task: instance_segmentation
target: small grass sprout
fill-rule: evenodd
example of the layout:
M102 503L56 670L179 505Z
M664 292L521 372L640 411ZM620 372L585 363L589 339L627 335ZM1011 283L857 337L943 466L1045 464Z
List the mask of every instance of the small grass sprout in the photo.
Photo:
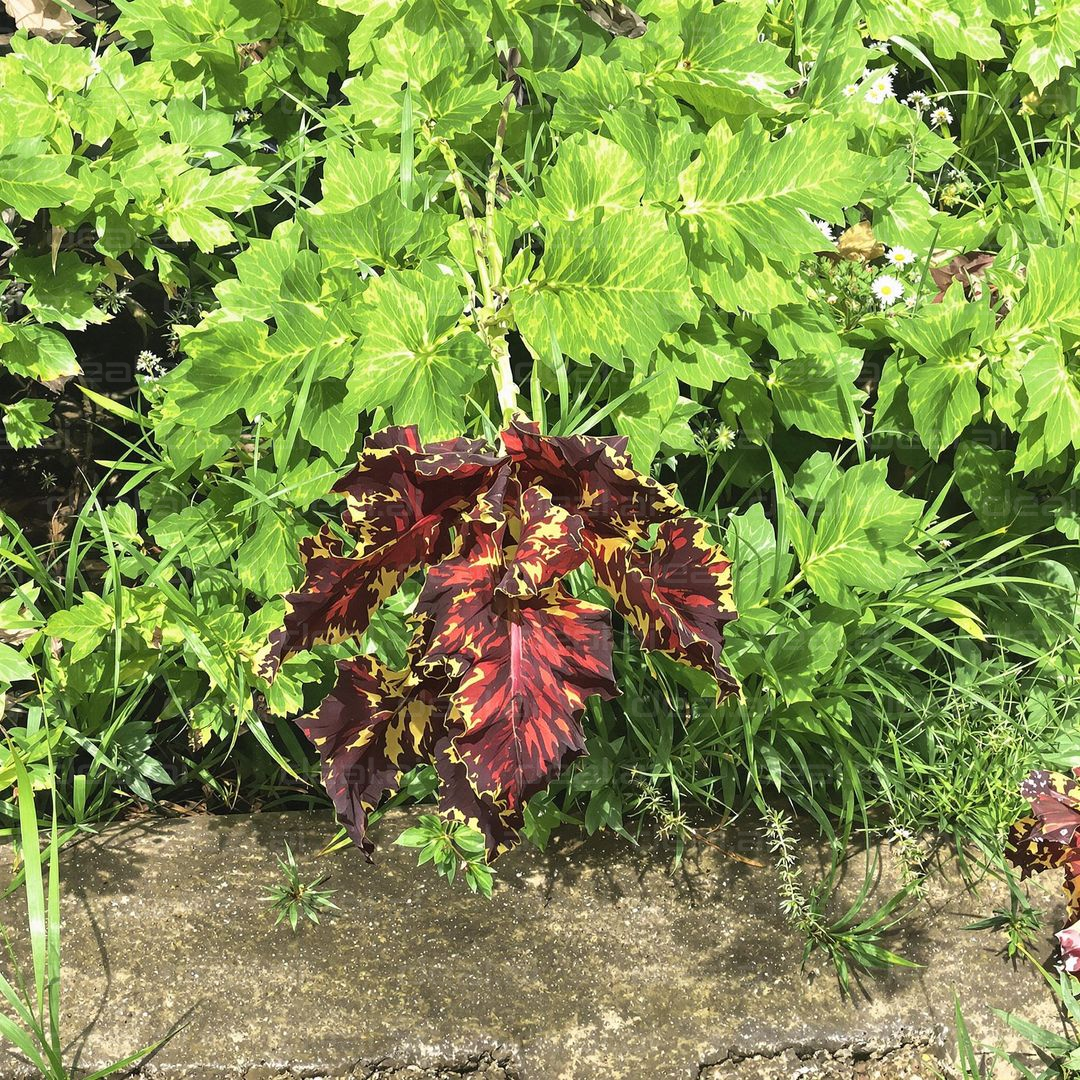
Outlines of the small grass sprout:
M287 919L292 930L296 931L301 917L317 925L320 921L320 914L330 910L337 910L337 906L330 898L334 891L321 888L331 875L325 872L309 882L302 881L301 873L290 845L285 842L285 857L277 857L282 879L280 883L268 888L265 896L267 909L272 913L276 913L275 926Z

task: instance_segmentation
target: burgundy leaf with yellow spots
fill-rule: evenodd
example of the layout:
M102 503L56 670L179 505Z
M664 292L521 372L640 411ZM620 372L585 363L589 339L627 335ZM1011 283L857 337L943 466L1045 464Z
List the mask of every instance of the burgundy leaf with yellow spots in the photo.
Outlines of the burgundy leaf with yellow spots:
M587 542L588 555L597 581L612 597L616 610L635 628L646 649L658 651L710 674L716 681L721 695L737 690L737 683L719 660L724 642L723 625L735 618L731 588L730 562L720 549L707 543L705 522L686 517L660 524L654 546L646 550L622 539L591 537Z
M416 428L390 428L367 439L356 467L332 488L346 497L342 523L350 540L341 539L327 527L300 547L307 577L300 591L286 595L285 625L271 636L269 646L261 659L261 671L270 677L287 656L317 644L332 644L364 633L377 606L420 566L436 561L451 549L451 530L464 512L473 508L480 492L490 485L504 460L484 451L482 442L462 439L421 446Z
M601 536L621 536L636 540L646 536L649 525L687 516L687 512L665 487L652 478L634 470L626 450L626 437L601 438L586 436L556 437L541 435L536 424L517 422L501 435L523 486L539 484L552 494L553 501L571 513L581 515L588 531Z
M580 720L587 698L595 693L608 698L618 695L611 668L611 632L607 609L575 599L557 583L535 596L509 596L498 587L508 573L492 540L485 534L469 554L451 558L430 570L417 607L430 626L426 657L419 663L428 669L461 673L451 697L452 750L466 767L474 789L515 813L568 762L585 750Z
M392 671L368 655L340 662L338 684L316 713L298 721L321 754L323 780L350 835L367 851L366 817L409 769L426 762L437 770L443 812L482 831L490 859L513 845L523 824L525 803L585 749L582 717L589 696L615 697L610 612L572 596L561 580L588 560L622 616L638 631L645 646L713 674L723 694L735 684L720 662L724 624L733 617L728 559L705 540L706 524L691 517L662 484L633 470L623 438L543 436L534 424L516 423L502 433L503 455L474 439L422 444L415 428L390 428L367 439L356 468L333 488L345 499L340 531L327 528L301 546L307 575L303 589L286 597L285 625L272 636L261 669L271 678L283 659L295 651L362 635L379 603L421 566L428 570L411 622L414 634L407 671Z
M374 847L366 837L366 816L377 807L384 794L398 790L402 774L427 760L440 735L445 731L446 699L440 697L432 684L420 680L413 673L392 671L371 656L364 655L338 663L339 681L314 714L302 717L296 722L320 753L322 779L340 819L353 840L368 854Z

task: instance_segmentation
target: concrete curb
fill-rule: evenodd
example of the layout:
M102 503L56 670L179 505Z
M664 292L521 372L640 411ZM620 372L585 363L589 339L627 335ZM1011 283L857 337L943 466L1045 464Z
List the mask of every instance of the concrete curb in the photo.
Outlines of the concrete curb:
M388 1080L470 1076L490 1080L541 1080L820 1077L929 1077L949 1053L955 992L977 1037L1000 1041L990 1008L1014 1009L1044 1024L1053 1014L1038 974L1002 959L997 938L962 928L1006 901L999 887L966 893L953 867L944 866L921 913L889 944L923 966L866 984L858 1002L842 1001L830 969L800 973L801 946L780 914L773 871L746 866L704 846L671 875L668 853L638 849L610 837L556 839L547 853L519 850L499 862L495 897L488 903L414 865L415 854L390 844L407 818L395 814L381 824L375 866L350 849L322 860L341 911L294 934L265 913L262 895L278 876L275 858L288 840L302 865L314 872L315 854L335 831L328 816L296 813L142 820L113 827L67 851L63 861L64 1032L81 1069L100 1067L158 1039L180 1022L187 1025L143 1067L143 1076L183 1080L343 1077ZM890 896L898 872L883 852L877 895ZM2 921L18 937L25 915L9 902ZM28 1076L8 1053L0 1077ZM844 890L862 884L861 861Z

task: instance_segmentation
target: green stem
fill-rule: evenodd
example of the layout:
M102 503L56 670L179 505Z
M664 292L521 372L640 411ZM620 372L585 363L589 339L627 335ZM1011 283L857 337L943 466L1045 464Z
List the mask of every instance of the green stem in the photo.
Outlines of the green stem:
M502 259L494 229L495 193L500 173L499 165L509 108L509 95L504 104L496 137L494 160L488 177L484 224L482 229L472 205L469 193L452 148L444 138L434 139L446 163L451 181L455 188L470 237L483 304L481 310L475 313L478 329L490 349L492 358L492 374L495 382L502 422L507 423L518 410L518 388L513 379L506 328L496 324L496 301L495 288L501 279Z
M494 300L482 233L474 211L465 181L457 162L455 154L445 138L439 137L432 140L442 155L449 172L449 177L456 191L470 237L484 307L487 311L492 309Z
M501 283L503 264L503 255L498 242L495 225L496 198L498 183L500 178L503 149L511 104L515 94L511 90L504 99L497 128L492 160L486 187L485 228L487 253L491 274L492 286L497 290Z

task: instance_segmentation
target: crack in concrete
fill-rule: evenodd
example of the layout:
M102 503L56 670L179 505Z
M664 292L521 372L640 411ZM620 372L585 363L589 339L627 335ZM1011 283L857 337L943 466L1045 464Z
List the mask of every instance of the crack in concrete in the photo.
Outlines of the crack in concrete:
M940 1029L911 1037L900 1037L892 1042L875 1045L864 1042L844 1044L834 1048L820 1047L809 1047L803 1042L792 1042L780 1045L768 1052L744 1054L734 1052L698 1063L697 1078L707 1078L710 1070L729 1065L733 1066L748 1062L772 1062L790 1056L802 1062L830 1060L837 1062L858 1062L871 1060L910 1050L927 1052L939 1055L944 1053L946 1039L944 1029Z

